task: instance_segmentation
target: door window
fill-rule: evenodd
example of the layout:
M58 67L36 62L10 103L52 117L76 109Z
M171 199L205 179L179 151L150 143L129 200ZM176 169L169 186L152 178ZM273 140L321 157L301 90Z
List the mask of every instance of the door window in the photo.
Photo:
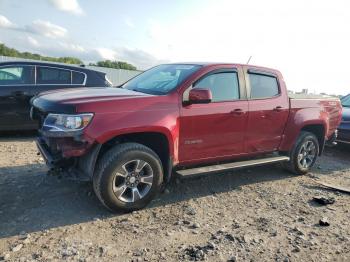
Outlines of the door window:
M249 73L249 77L251 89L251 98L254 99L265 98L269 98L277 96L279 94L279 90L278 83L276 77L258 74Z
M204 77L194 84L194 88L203 88L210 89L212 93L212 102L227 101L234 100L238 100L240 96L239 93L239 86L238 77L236 72L221 72L219 73L214 73Z
M72 71L72 84L75 84L80 85L84 84L85 78L85 74L78 72Z
M37 79L36 83L39 84L71 84L71 71L69 70L55 68L47 67L39 67L41 66L37 67Z
M33 84L34 80L34 71L32 66L9 66L7 67L1 67L0 70L0 85L18 85Z

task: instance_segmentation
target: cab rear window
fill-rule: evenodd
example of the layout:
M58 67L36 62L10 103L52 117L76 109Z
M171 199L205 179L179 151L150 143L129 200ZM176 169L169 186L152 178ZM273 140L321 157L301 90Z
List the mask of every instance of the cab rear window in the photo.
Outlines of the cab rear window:
M278 83L276 77L260 74L249 73L249 77L251 90L251 99L269 98L277 96L279 93L279 88Z

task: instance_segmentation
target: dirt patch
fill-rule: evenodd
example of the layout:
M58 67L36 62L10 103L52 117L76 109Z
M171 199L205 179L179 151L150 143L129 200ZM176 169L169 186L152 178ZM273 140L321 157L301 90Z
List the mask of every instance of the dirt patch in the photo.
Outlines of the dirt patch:
M127 214L112 214L104 209L95 197L90 183L80 183L46 175L47 169L37 151L32 138L0 138L0 259L12 261L147 261L282 261L350 261L350 196L319 187L313 179L350 187L350 149L346 147L327 149L325 155L320 158L313 172L308 176L294 176L283 170L277 165L268 166L182 180L174 179L167 190L143 210ZM321 205L312 200L316 196L335 199L335 203L327 205ZM330 226L320 226L319 221L327 217Z

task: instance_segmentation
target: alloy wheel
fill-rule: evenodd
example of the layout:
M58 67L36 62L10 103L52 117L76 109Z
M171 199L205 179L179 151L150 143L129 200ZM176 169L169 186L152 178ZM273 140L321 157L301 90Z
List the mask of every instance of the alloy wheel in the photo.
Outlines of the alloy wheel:
M116 197L121 201L129 203L132 203L145 197L150 190L152 186L153 182L153 170L149 163L144 160L136 159L127 162L120 166L116 171L113 181L113 191Z
M314 142L310 140L309 140L305 142L301 147L298 154L298 163L302 168L307 169L312 165L316 157L317 149L316 151L316 146Z

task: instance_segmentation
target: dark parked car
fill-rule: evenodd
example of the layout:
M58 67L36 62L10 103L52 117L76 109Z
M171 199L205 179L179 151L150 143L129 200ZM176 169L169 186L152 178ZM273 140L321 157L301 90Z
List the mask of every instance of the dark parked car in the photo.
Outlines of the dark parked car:
M350 94L341 99L341 101L343 108L342 120L340 125L338 128L338 142L349 143L350 143Z
M10 62L4 62L0 63L0 131L11 130L26 130L37 129L38 125L36 121L31 120L30 115L30 99L35 95L41 92L55 89L85 87L106 87L111 85L104 73L77 66L71 66L52 63L20 61L12 61Z

